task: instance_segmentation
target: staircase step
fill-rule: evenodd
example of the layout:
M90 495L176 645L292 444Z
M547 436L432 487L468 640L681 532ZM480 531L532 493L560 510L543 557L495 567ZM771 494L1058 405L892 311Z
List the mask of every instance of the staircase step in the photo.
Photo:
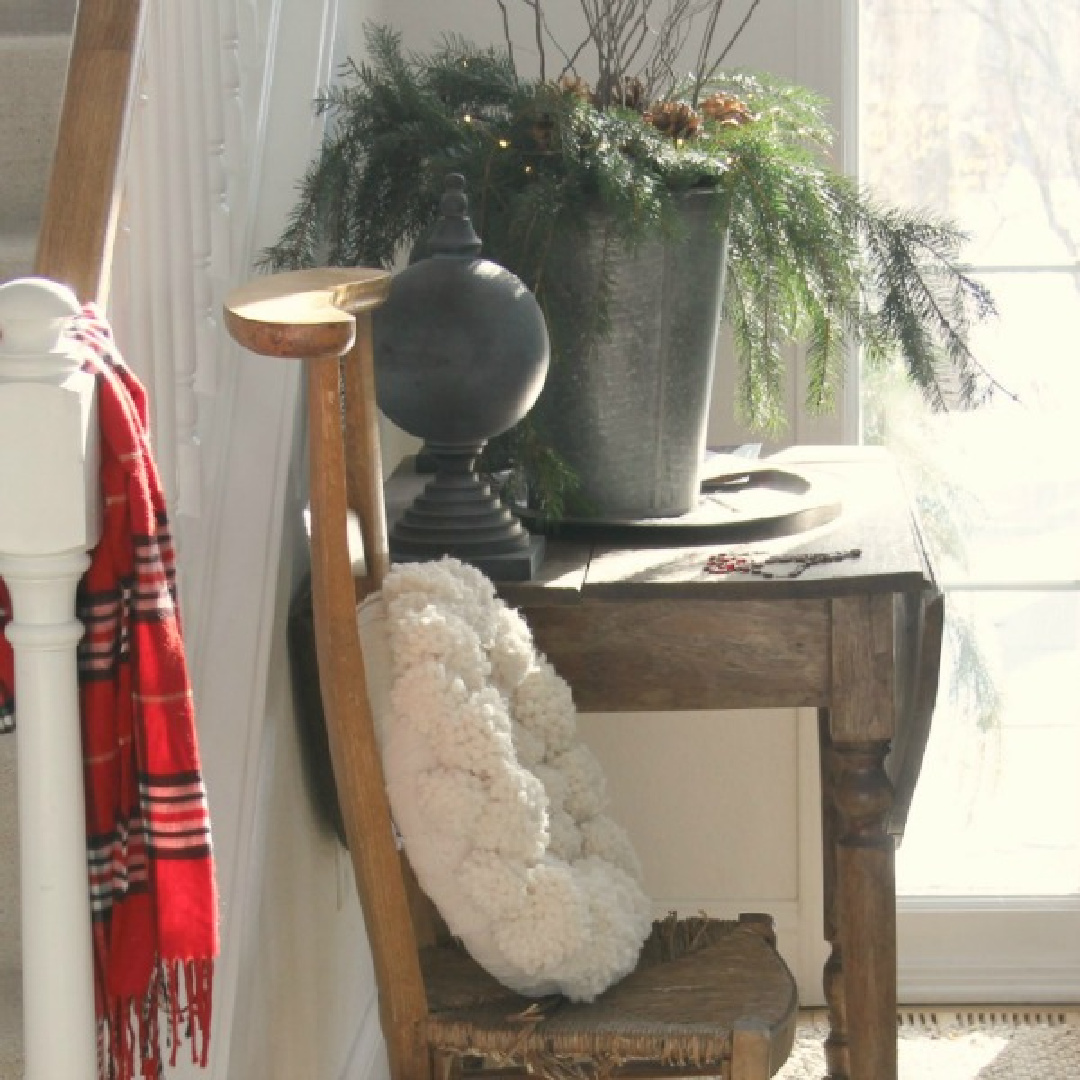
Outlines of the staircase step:
M21 971L17 968L0 967L0 1079L5 1080L23 1080L25 1069L23 1050Z
M0 283L31 275L34 261L38 234L36 228L31 225L31 232L24 229L7 233L0 233ZM0 777L0 795L6 788ZM0 739L0 743L14 740Z
M5 1080L18 1080L24 1076L22 1054L22 1009L18 832L16 770L16 736L0 736L0 1079Z
M0 972L19 967L21 960L21 948L18 820L16 768L16 735L0 736L0 852L3 856L0 864Z
M30 36L0 35L0 136L0 231L6 231L11 225L39 218L51 162L55 149L60 106L70 47L70 35L40 34Z
M29 34L62 32L71 34L77 0L0 0L0 33L20 33Z

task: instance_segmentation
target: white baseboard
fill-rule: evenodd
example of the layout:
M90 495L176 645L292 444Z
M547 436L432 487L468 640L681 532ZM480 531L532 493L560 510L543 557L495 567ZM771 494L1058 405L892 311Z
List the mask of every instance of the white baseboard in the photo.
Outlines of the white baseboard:
M944 1004L1020 1002L1030 1004L1076 1003L1080 998L1080 963L1028 963L1016 965L971 962L959 963L954 960L936 959L931 961L901 963L898 975L898 996L901 1004L939 1002Z
M364 1014L348 1052L344 1066L339 1075L339 1080L389 1080L389 1066L385 1045L380 1026L376 999L373 998L369 1007Z
M901 898L898 911L899 993L901 1002L982 1002L1073 1003L1080 1000L1080 902L1070 898L943 898Z

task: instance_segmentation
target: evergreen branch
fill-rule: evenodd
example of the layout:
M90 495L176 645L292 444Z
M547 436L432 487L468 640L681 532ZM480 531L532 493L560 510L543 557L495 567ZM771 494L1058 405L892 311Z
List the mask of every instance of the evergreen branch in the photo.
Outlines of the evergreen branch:
M329 263L390 265L404 247L422 242L435 217L446 172L463 173L485 255L510 268L534 291L548 322L554 364L583 363L608 330L614 251L675 235L679 194L704 187L718 191L716 224L730 235L724 318L731 324L739 366L738 409L753 427L774 431L783 424L785 358L792 343L805 345L806 401L815 411L830 407L842 382L845 349L859 343L873 365L896 358L934 406L945 409L953 396L975 403L997 385L970 350L969 329L994 311L986 289L961 271L956 258L964 237L950 224L925 213L880 206L831 168L824 153L832 137L822 100L805 90L766 77L715 71L700 90L735 96L748 107L753 122L731 126L706 125L700 134L676 142L628 107L603 107L545 81L521 77L508 50L480 49L456 35L446 35L429 55L406 54L396 31L370 26L366 61L344 65L340 81L322 94L315 105L327 118L327 135L318 159L306 170L279 241L263 253L260 265L274 269ZM621 48L633 50L650 7L635 0L583 0L595 27L606 17L615 36L605 47L610 72ZM678 0L666 10L706 16L706 29L714 33L718 0ZM596 280L586 288L575 267L594 251ZM533 10L536 33L547 34L541 0L523 0ZM601 239L585 244L600 208L608 215ZM534 454L539 437L514 444ZM689 97L693 85L674 88Z

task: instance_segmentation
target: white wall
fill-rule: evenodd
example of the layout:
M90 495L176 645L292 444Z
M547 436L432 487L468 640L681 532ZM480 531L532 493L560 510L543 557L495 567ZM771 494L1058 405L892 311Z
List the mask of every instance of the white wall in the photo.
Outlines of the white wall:
M322 136L311 102L331 78L336 62L338 0L188 0L184 5L151 5L147 58L126 171L122 227L110 311L128 360L150 387L178 542L182 600L204 771L210 800L221 898L222 952L217 968L209 1077L221 1080L367 1080L387 1074L375 1009L375 988L360 910L342 849L316 820L302 780L285 645L286 611L304 557L299 525L304 493L299 467L300 366L293 362L255 358L232 345L222 327L220 308L227 291L251 278L256 253L278 236L294 198L295 185ZM171 1075L206 1076L182 1063Z
M223 957L224 986L235 994L231 1012L215 1030L214 1077L223 1080L369 1080L388 1074L379 1026L371 958L346 852L316 818L303 776L285 642L287 606L307 560L300 516L305 501L299 365L238 355L230 416L216 428L223 439L217 521L208 525L217 561L207 587L213 614L201 653L215 724L231 725L222 711L238 692L254 699L246 731L229 732L214 745L224 750L207 769L211 795L233 806L235 846L228 870L232 886L225 898L226 953ZM364 13L362 1L341 5L335 0L259 0L263 11L274 20L263 57L262 94L250 120L262 126L264 141L252 169L253 199L247 230L248 263L236 265L236 284L250 276L250 258L279 234L294 198L295 184L319 144L319 126L313 119L312 100L329 81L341 54L339 34L347 15ZM238 631L253 637L258 646L249 670L236 671L230 638ZM251 515L250 484L263 471L273 487L263 497L261 517ZM263 565L251 568L252 527L270 529ZM232 574L245 575L254 591L261 575L263 592L237 598ZM228 764L238 767L244 783L232 792ZM253 600L259 625L252 625L245 609Z

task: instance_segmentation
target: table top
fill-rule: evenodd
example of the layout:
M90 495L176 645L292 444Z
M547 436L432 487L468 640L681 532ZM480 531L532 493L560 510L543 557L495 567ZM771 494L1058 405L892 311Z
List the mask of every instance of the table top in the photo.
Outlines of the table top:
M836 485L842 502L841 514L831 522L788 536L752 542L684 545L624 545L562 541L550 537L538 580L527 583L503 583L499 590L511 600L537 604L577 603L585 599L747 599L828 598L859 593L918 592L933 584L933 575L908 493L892 456L878 447L800 446L780 452L769 460L799 472L816 482ZM795 577L782 576L794 567L787 562L764 567L779 575L772 578L743 573L711 574L705 569L708 558L719 552L767 557L835 553L858 548L860 556L808 567Z

